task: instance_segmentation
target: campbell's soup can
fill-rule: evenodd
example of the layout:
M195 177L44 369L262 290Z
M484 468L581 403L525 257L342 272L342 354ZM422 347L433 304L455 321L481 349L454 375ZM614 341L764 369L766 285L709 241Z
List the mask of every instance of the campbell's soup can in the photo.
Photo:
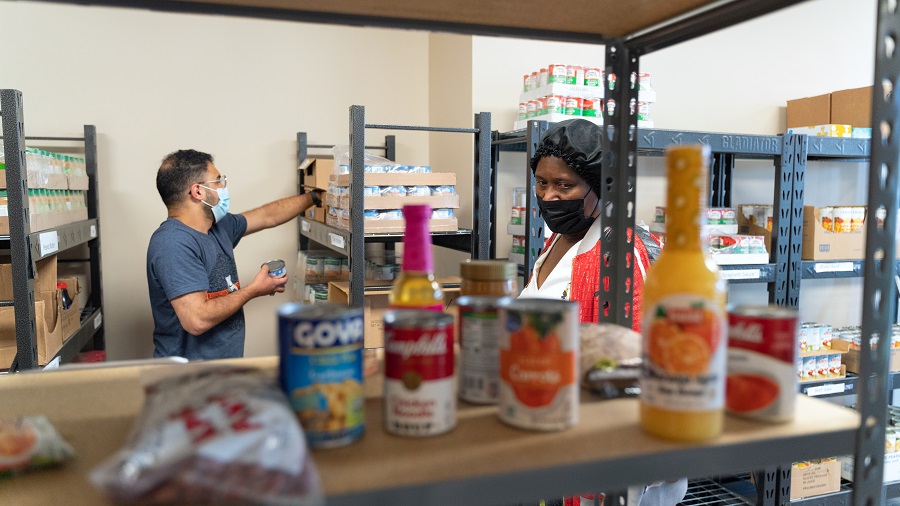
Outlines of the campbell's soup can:
M589 97L583 99L582 106L582 116L591 117L602 117L602 107L603 109L602 99L598 98Z
M566 97L559 95L551 95L547 97L547 113L558 113L562 114L565 110L565 105Z
M509 297L463 296L456 300L458 308L458 324L460 348L459 383L458 390L460 399L477 404L493 404L497 402L499 387L499 359L498 342L500 331L499 307L512 301Z
M525 74L523 77L523 91L527 92L533 89L533 85L532 78L531 74Z
M549 299L518 299L500 307L501 328L499 345L500 371L500 386L498 402L498 415L503 422L520 428L547 431L563 430L578 424L579 384L577 378L577 366L579 358L578 323L579 306L577 302Z
M547 109L547 103L548 97L544 96L537 99L536 115L540 116L541 115L547 114L548 110Z
M726 407L730 412L744 416L774 422L788 421L795 417L795 400L798 388L797 335L798 314L796 310L773 306L740 306L729 311L728 355L726 389ZM824 368L828 367L826 358Z
M565 115L582 116L583 98L575 96L570 96L566 98L566 104Z
M278 310L280 369L281 384L312 448L324 448L344 446L357 440L363 435L365 426L363 378L363 309L334 304L311 304L290 303L281 306Z
M517 120L522 120L527 119L527 104L523 102L519 104L518 111Z
M552 64L548 66L548 83L554 83L565 84L567 80L567 70L566 65L558 64Z
M450 431L456 424L456 402L454 378L453 319L451 315L439 312L419 310L391 310L384 315L385 361L384 404L384 427L387 432L398 435L419 437L437 435Z
M584 67L577 65L566 65L567 74L567 78L566 83L572 85L582 86L584 83Z
M537 106L538 108L538 102L535 100L531 100L526 103L526 118L530 119L536 116Z
M585 68L584 79L584 85L591 87L598 87L602 86L602 71L598 68L593 67Z
M546 68L541 68L538 75L539 77L539 81L537 84L538 87L545 86L548 84L548 69Z

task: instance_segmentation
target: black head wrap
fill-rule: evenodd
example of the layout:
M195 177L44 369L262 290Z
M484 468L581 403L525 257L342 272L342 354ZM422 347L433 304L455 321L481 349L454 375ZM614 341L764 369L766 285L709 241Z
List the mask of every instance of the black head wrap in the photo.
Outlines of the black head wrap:
M601 146L603 133L602 128L587 120L581 119L572 119L553 124L543 135L531 161L532 173L536 170L539 160L546 156L555 156L565 161L568 166L588 183L594 192L599 197L602 186L601 173Z

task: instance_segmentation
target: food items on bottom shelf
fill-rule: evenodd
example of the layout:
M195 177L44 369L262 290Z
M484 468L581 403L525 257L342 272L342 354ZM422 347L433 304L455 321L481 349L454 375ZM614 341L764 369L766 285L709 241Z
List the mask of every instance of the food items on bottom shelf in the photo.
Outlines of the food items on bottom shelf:
M384 429L391 434L417 437L438 435L452 430L456 424L456 404L454 372L453 316L441 312L422 310L398 309L389 311L384 315L385 357L384 406Z
M363 436L365 426L363 380L363 310L336 304L307 305L292 303L280 306L278 313L281 384L306 434L310 448L328 448L348 445Z
M865 223L867 214L867 206L827 206L818 208L819 223L823 229L836 233L851 233L855 232L863 227Z
M305 260L302 255L301 258L305 263L305 280L307 284L326 284L331 281L340 281L349 279L349 260L345 257L341 256L336 253L321 251L309 251L305 253Z
M661 255L647 274L643 295L643 367L640 385L640 422L643 429L652 435L673 440L705 440L719 435L723 427L725 393L726 341L725 287L703 244L698 216L704 216L707 194L709 147L703 145L671 146L667 151L667 241Z
M501 331L499 344L500 370L500 384L498 414L502 422L525 429L551 431L568 429L578 423L579 398L578 363L579 358L578 321L579 307L577 302L546 299L519 299L500 307Z
M477 404L493 404L497 402L499 391L499 360L498 341L501 330L501 321L499 317L499 307L513 301L508 297L465 295L456 300L458 308L458 323L460 355L458 390L460 399Z
M46 416L26 416L13 418L0 418L0 479L10 475L35 469L57 465L67 462L75 456L74 451L60 435Z
M739 306L729 311L727 380L726 385L726 407L730 412L747 417L776 422L788 421L794 418L794 411L797 388L797 325L798 315L796 310L774 306Z
M145 405L125 446L90 472L90 481L115 501L126 503L249 503L323 505L322 488L302 430L274 378L263 370L211 365L159 381L147 387Z
M600 324L581 324L579 331L581 384L603 398L636 397L639 393L639 382L641 363L641 335L629 328L616 325L602 323Z

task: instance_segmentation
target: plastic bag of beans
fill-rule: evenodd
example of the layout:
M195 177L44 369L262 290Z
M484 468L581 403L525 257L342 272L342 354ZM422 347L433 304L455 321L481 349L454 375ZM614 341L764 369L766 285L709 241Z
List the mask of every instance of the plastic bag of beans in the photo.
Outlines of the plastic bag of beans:
M207 503L321 505L323 501L319 476L306 445L304 434L285 398L273 378L262 371L230 368L211 368L160 381L148 387L145 406L125 447L92 471L90 480L114 500L125 503L163 504L170 503Z

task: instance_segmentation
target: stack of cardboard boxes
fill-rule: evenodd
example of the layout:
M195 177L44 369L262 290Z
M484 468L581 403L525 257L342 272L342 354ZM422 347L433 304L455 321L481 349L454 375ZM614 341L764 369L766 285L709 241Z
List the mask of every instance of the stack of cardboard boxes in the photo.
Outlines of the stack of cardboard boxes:
M55 255L38 262L34 282L35 315L38 362L42 366L48 363L80 326L80 313L78 295L80 289L77 277L58 277L57 260ZM8 369L17 351L14 307L0 307L0 369ZM0 300L13 300L12 285L12 270L9 258L0 259ZM65 283L71 303L68 307L64 307L61 290L56 287L59 282Z
M786 123L788 133L847 138L871 138L871 103L873 90L872 86L838 91L827 94L788 101Z

